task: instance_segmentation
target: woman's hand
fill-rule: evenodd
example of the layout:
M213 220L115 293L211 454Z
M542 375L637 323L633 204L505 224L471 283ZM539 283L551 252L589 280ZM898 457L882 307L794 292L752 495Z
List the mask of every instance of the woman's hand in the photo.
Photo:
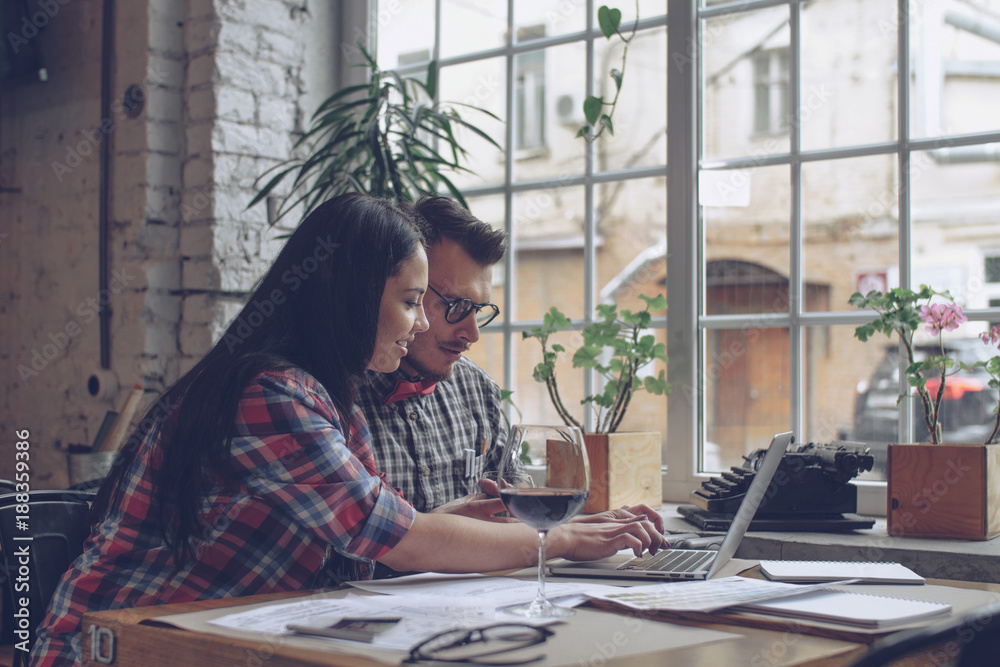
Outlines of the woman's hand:
M597 523L621 521L645 521L647 526L651 524L653 530L649 533L651 541L649 548L653 553L662 548L669 548L669 543L662 535L664 527L661 515L651 507L645 504L631 506L624 506L620 508L590 515L579 515L570 520L570 523Z
M623 549L631 549L637 557L645 550L655 553L666 545L666 540L651 520L636 516L625 518L609 518L601 520L601 515L594 515L587 520L571 521L552 529L548 536L552 547L550 551L551 555L559 555L570 560L593 560L608 557Z

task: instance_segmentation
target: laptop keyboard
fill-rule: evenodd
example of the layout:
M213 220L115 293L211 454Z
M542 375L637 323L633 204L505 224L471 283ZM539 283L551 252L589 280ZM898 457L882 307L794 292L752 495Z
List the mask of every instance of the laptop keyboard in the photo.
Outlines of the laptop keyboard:
M618 567L619 570L647 570L677 572L690 572L699 570L709 560L715 556L717 552L712 551L673 549L659 551L652 555L648 554L631 560Z

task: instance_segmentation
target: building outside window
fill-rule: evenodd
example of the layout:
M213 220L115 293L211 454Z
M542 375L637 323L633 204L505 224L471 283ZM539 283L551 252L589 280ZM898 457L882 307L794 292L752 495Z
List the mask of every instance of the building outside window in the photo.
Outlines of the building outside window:
M511 121L483 125L507 150L500 152L468 136L472 174L458 179L475 215L512 233L512 249L493 293L503 312L469 354L508 389L524 421L556 421L543 387L530 377L539 357L538 342L520 337L556 305L575 321L559 340L571 350L599 302L638 308L640 294L666 293L669 314L654 321L654 332L669 345L670 399L639 394L626 420L625 430L657 430L663 435L666 498L681 501L709 474L739 463L778 431L793 429L800 443L848 440L863 431L869 383L895 341L857 342L852 331L868 317L846 303L861 288L930 285L954 293L972 322L955 334L970 339L1000 317L993 291L996 258L982 249L1000 247L1000 117L993 112L1000 103L1000 0L970 3L948 0L692 1L640 2L637 37L630 47L613 135L590 145L575 137L578 105L586 94L614 94L609 69L620 66L621 50L596 29L596 2L469 2L415 0L383 6L378 19L378 61L395 64L395 53L428 49L441 64L441 99L472 103ZM559 370L571 404L590 392L597 380L566 363ZM905 402L893 411L895 431L872 448L912 438L913 417ZM874 474L872 504L865 511L884 511L884 493ZM619 4L626 29L635 19L633 2ZM530 140L544 144L546 153L523 159ZM416 17L433 16L433 30L412 30Z
M521 151L544 148L545 143L545 130L547 107L551 102L546 100L545 49L518 54L515 59L515 148ZM544 38L545 32L544 26L529 26L519 30L518 41Z
M773 133L786 131L788 127L788 53L786 48L758 53L753 57L754 75L754 130L758 133Z
M440 64L440 99L475 105L496 114L502 122L461 110L508 150L499 151L471 133L460 135L470 154L469 173L455 179L478 218L509 230L513 246L505 265L496 270L493 300L501 306L502 316L486 328L468 356L488 370L503 388L514 389L515 419L539 422L559 420L543 386L532 379L532 370L542 356L537 341L522 339L521 333L537 325L548 308L556 306L574 320L573 329L559 336L570 349L598 303L613 301L631 309L643 306L638 295L665 293L666 262L663 247L666 230L666 19L662 3L642 3L637 33L630 50L614 135L590 145L575 135L583 124L582 102L588 93L614 96L610 68L622 66L620 41L608 42L595 24L596 7L586 2L437 2L416 0L379 6L376 53L380 63L395 67L397 53L428 49ZM658 431L666 443L666 399L640 394L634 401L625 428ZM566 399L585 418L580 399L594 387L596 380L570 364L568 355L559 372ZM659 253L642 272L629 267L637 258L659 247ZM633 27L634 4L623 8L623 30ZM652 332L665 341L665 315L660 312ZM437 27L428 31L411 29L421 20ZM406 73L420 72L423 65L413 65Z

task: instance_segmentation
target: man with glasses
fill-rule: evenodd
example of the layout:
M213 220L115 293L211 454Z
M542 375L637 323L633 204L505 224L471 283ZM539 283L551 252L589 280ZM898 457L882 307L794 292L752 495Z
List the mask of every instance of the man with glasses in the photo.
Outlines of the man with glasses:
M429 288L422 303L430 328L411 341L397 371L389 375L369 371L359 384L357 399L372 431L372 444L377 465L386 478L419 511L449 511L487 518L496 510L498 501L484 501L468 496L480 492L477 483L482 470L496 470L507 432L501 418L501 390L486 372L463 355L480 338L481 330L499 315L499 308L491 302L492 266L501 260L507 248L507 234L475 218L469 211L446 197L425 197L413 205L415 216L428 242Z

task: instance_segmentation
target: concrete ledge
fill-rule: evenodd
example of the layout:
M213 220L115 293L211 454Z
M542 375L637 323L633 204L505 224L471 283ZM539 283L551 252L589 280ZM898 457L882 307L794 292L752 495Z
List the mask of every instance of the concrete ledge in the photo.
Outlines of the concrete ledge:
M1000 538L987 541L976 541L891 537L887 535L885 519L876 518L875 526L870 529L836 533L749 532L736 553L736 557L748 559L797 560L881 561L899 562L927 578L993 583L1000 583ZM697 532L707 535L679 515L676 510L677 504L665 503L660 509L668 532Z

